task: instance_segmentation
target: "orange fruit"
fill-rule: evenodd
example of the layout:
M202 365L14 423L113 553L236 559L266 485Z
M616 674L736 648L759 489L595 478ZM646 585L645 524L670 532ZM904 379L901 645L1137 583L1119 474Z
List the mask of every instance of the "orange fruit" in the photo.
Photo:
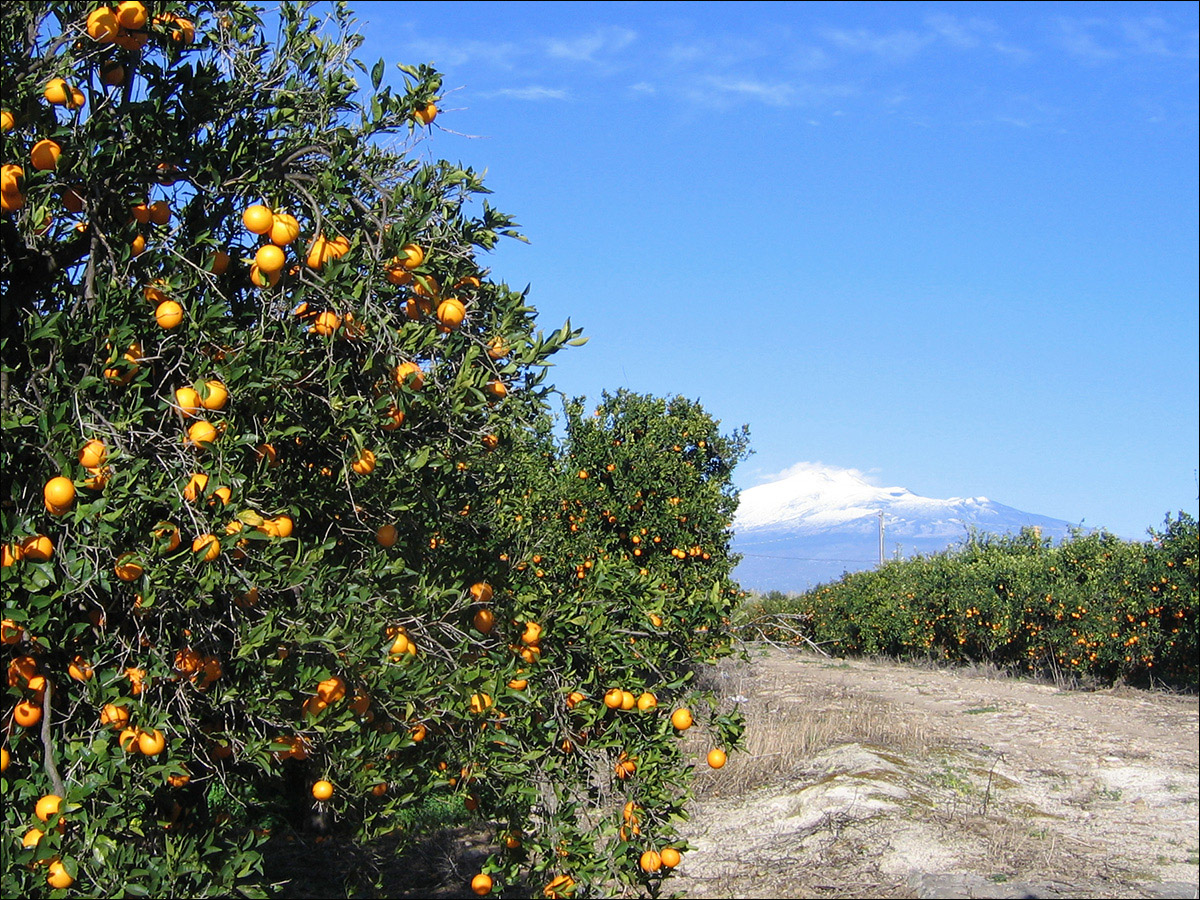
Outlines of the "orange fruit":
M164 226L169 223L171 215L171 210L169 204L164 200L159 200L149 205L149 221L157 225Z
M68 105L71 101L71 89L63 78L53 78L46 85L43 92L44 98L53 105Z
M621 705L620 706L621 710L626 711L632 710L636 705L636 698L630 691L622 691Z
M23 629L13 619L3 619L0 623L0 642L9 645L20 643Z
M114 42L119 31L119 22L112 9L106 6L102 6L92 11L87 17L86 28L88 35L101 44L110 44Z
M7 132L13 129L15 125L15 118L12 112L8 110L0 110L0 132Z
M520 691L525 690L528 684L528 680L520 677L515 677L507 682L508 687L513 690ZM517 675L521 674L519 671Z
M488 434L482 435L481 442L487 451L493 451L499 444L499 438L494 434Z
M125 753L139 753L138 740L140 733L139 729L132 727L125 727L120 732L118 739L118 744Z
M665 847L660 852L660 857L662 865L667 868L673 868L679 864L681 860L681 854L676 848L670 847Z
M44 832L36 827L32 827L26 833L22 839L22 846L27 849L37 846L44 836Z
M115 729L119 729L124 728L128 724L130 715L126 708L109 703L105 705L102 709L100 717L100 723Z
M612 688L605 693L604 698L604 705L610 709L618 709L621 705L624 692L618 688Z
M481 634L489 634L493 630L495 622L495 616L489 609L481 609L476 612L473 617L473 625Z
M542 626L535 622L527 622L521 638L522 642L528 645L536 645L540 640L542 632Z
M113 59L100 64L100 74L102 83L109 87L123 86L126 79L126 71L123 65Z
M23 557L34 562L44 562L49 560L53 554L54 548L53 543L49 537L40 534L25 539L20 546Z
M469 591L474 601L480 603L487 603L493 598L493 590L489 584L485 582L479 582L474 584L470 587Z
M328 336L333 335L342 324L340 316L336 313L327 310L318 314L312 326L310 326L309 331L322 336Z
M472 695L469 701L469 708L472 714L481 714L493 706L493 698L488 693L478 693Z
M707 755L707 762L710 767L714 769L720 769L726 764L727 758L725 751L720 748L712 748Z
M671 722L674 728L680 731L684 731L691 727L693 723L693 718L689 709L681 707L677 709L672 713Z
M657 700L654 694L649 692L644 692L637 698L636 705L639 710L644 711L657 707Z
M286 257L282 249L274 243L269 243L259 248L255 257L255 264L261 272L271 275L280 272L286 263Z
M298 238L300 231L299 221L292 215L285 213L275 213L273 219L272 225L269 231L269 239L277 246L286 246Z
M423 387L424 381L423 372L417 364L409 360L400 364L395 368L394 375L397 385L409 387L413 390L419 390Z
M136 580L142 576L143 572L143 568L135 559L133 553L126 553L119 556L116 561L114 567L114 572L120 580L127 582L131 582Z
M145 26L147 19L146 7L138 0L125 0L118 5L115 18L121 26L129 30L140 30Z
M155 756L162 752L165 748L166 744L165 738L162 732L156 729L152 733L148 732L141 732L137 740L138 748L143 755L150 756Z
M376 468L376 456L371 450L363 448L359 453L351 465L352 470L357 474L362 475L369 475Z
M507 388L504 382L497 379L493 379L488 382L486 386L487 392L497 399L503 399L507 394Z
M434 103L430 103L425 106L413 112L413 116L421 125L428 126L436 117L438 113L438 109Z
M274 223L275 217L269 208L260 204L255 204L246 208L243 214L243 224L250 232L261 235L270 231Z
M31 727L37 724L42 719L42 710L41 705L29 700L23 700L14 706L13 716L13 720L19 725L23 727Z
M202 496L206 489L209 479L207 475L203 473L194 473L190 478L183 490L184 498L190 502L194 502Z
M183 319L183 308L176 301L165 301L157 306L155 312L155 319L158 325L165 330L171 330L179 326Z
M0 748L0 773L7 771L8 768L11 762L11 756L7 748Z
M479 896L485 896L491 892L493 885L493 879L488 875L480 872L471 879L471 888L474 893Z
M60 475L49 480L44 487L44 497L47 504L58 508L67 509L74 503L76 493L73 481Z
M339 701L345 697L346 691L346 686L344 680L336 676L325 680L319 683L317 689L317 695L321 700L327 704Z
M442 327L449 331L458 329L462 324L465 318L466 312L464 304L455 298L448 298L439 305L437 311L437 318Z
M37 802L35 806L35 814L38 819L43 822L47 822L52 815L59 813L61 807L62 799L60 796L53 794L48 794L41 797Z
M192 545L192 550L194 554L201 555L200 559L205 562L210 562L218 558L221 548L218 538L212 534L202 534L194 539Z
M378 528L376 534L376 540L383 547L388 548L392 547L396 542L398 538L398 532L395 526L390 524L385 524Z
M209 260L207 267L210 272L218 276L223 275L227 269L230 261L230 257L228 253L218 249Z
M393 404L389 408L384 414L385 420L381 426L384 431L392 431L396 430L403 424L405 417L405 413Z
M55 142L47 139L43 139L35 144L31 150L31 161L34 168L43 171L55 170L61 154L61 147Z
M0 170L0 193L7 195L20 193L22 189L22 182L24 178L23 167L13 164L5 164Z
M198 420L189 427L187 433L187 443L199 447L203 448L215 442L218 436L216 427L206 420Z
M91 680L94 676L94 671L89 662L80 655L76 655L72 660L68 666L68 675L74 680L80 682L86 682Z
M79 452L78 457L80 464L86 468L97 468L103 465L107 458L107 448L103 440L93 439L87 442Z
M330 799L334 792L334 787L328 780L318 780L312 787L312 796L319 801L326 801Z
M402 247L398 256L403 267L410 270L414 269L420 266L425 259L425 253L423 249L414 243L408 243Z
M174 395L176 405L185 417L194 417L202 406L200 395L195 389L189 386L185 386L175 390Z
M55 859L50 861L47 871L47 875L46 880L49 886L56 889L64 889L68 888L73 884L75 880L70 874L60 859Z
M644 872L649 873L657 872L662 866L662 860L660 854L654 850L648 850L642 853L639 862L640 867Z
M389 283L397 286L409 283L412 279L411 274L404 264L404 259L396 255L385 265L385 276Z
M220 410L225 407L229 396L227 387L220 380L209 380L204 383L204 390L197 392L200 397L200 403L206 410Z

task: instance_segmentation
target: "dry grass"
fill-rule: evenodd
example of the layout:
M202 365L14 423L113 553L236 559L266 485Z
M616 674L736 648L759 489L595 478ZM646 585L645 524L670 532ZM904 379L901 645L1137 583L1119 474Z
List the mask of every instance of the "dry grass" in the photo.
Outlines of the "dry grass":
M765 673L751 661L729 660L701 672L700 684L719 693L723 709L738 708L747 721L745 751L734 754L719 775L702 766L697 770L696 793L702 797L736 796L766 785L776 785L801 772L807 760L826 749L846 743L859 743L883 747L896 754L927 754L933 747L931 733L919 717L899 714L897 707L830 686L807 687L802 694L780 677ZM708 749L694 739L694 748L701 759ZM831 660L826 664L837 667L839 663Z

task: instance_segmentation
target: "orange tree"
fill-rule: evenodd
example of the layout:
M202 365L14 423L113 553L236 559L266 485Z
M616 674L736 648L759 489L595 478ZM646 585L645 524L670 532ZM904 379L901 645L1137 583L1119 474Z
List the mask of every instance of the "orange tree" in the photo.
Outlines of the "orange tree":
M357 841L396 831L405 809L448 792L497 828L498 848L476 885L549 896L612 890L656 892L678 856L673 824L682 811L691 764L681 737L693 720L711 735L702 746L735 746L741 728L691 684L692 659L726 652L728 476L745 439L722 445L698 407L677 404L662 418L647 398L586 423L572 410L565 447L553 440L543 380L549 356L580 338L569 324L543 335L524 294L490 280L478 257L516 227L481 198L486 190L474 171L417 154L438 113L440 77L431 69L403 67L404 90L383 87L384 64L358 65L352 16L339 4L318 20L309 5L282 4L270 37L257 9L244 3L67 3L9 5L0 19L3 147L2 459L3 639L8 695L3 742L4 894L262 894L261 845L279 832L333 829ZM639 555L633 537L663 540Z

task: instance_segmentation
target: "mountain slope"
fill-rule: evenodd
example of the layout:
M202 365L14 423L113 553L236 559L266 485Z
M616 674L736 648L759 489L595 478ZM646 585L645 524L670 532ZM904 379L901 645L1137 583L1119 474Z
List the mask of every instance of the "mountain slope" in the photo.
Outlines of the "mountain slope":
M742 491L734 526L733 550L744 556L733 575L745 588L761 591L800 591L820 582L836 579L844 572L874 567L879 561L880 516L883 512L884 557L936 553L966 538L972 529L992 533L1018 532L1022 527L1039 527L1043 536L1059 540L1070 533L1071 523L1015 509L982 497L940 499L923 497L901 487L872 486L859 471L811 463L801 463L788 470L779 480Z

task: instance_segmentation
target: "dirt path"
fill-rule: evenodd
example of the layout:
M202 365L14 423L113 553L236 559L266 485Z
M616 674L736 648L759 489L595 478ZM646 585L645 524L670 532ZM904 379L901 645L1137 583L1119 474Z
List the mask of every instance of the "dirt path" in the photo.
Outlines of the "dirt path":
M686 855L677 886L693 897L1129 897L1196 897L1199 865L1198 699L1123 689L1083 692L1018 680L868 661L841 661L793 651L772 650L748 663L724 665L713 678L728 703L740 705L750 724L748 753L734 756L726 768L709 777L693 812L688 834L696 849Z

